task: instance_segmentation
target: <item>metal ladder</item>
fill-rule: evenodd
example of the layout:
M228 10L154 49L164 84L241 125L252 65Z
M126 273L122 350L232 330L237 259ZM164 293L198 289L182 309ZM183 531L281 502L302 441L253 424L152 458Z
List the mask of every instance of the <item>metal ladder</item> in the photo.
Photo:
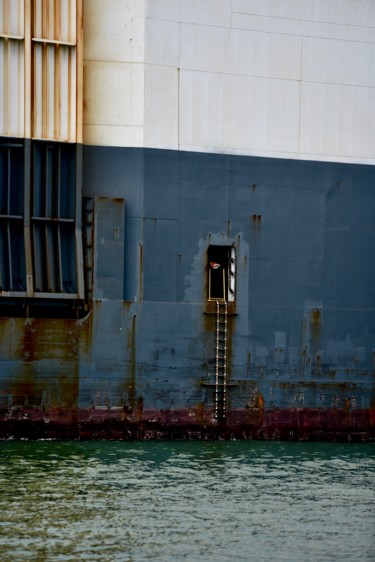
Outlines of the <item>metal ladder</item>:
M223 302L217 301L216 330L216 367L215 390L215 418L217 421L221 421L225 420L226 414L226 402L227 368L227 332L228 328L227 315L227 302Z

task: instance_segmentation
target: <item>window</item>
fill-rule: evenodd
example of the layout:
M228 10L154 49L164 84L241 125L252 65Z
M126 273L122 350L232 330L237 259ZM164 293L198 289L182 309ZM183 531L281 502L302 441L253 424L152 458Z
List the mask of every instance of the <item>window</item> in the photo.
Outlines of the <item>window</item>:
M234 246L225 246L213 245L208 247L207 256L208 284L208 300L222 301L231 302L235 300L235 296L236 254Z

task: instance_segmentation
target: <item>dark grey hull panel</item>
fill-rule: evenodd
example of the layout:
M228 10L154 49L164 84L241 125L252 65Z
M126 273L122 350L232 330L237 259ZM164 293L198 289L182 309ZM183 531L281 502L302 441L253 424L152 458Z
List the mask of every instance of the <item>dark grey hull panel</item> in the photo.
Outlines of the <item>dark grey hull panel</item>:
M121 438L149 435L172 436L241 435L245 438L318 438L334 435L374 437L375 301L375 170L373 166L326 163L155 150L83 147L83 196L91 201L93 212L91 271L88 277L87 247L85 273L90 285L87 313L81 318L1 318L0 404L3 436L17 435L17 427L35 427L30 436L43 436L50 427L80 438L96 436L89 423L99 424L97 434ZM219 420L215 419L215 302L209 301L209 269L207 257L211 245L236 249L235 295L228 312L226 403Z

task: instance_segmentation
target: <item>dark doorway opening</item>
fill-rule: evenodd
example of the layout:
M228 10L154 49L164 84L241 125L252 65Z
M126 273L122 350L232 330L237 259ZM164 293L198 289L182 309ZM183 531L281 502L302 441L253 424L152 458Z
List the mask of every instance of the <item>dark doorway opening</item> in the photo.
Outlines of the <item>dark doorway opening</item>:
M212 245L208 247L207 256L208 278L208 300L228 301L228 274L230 267L230 261L231 247L225 246Z

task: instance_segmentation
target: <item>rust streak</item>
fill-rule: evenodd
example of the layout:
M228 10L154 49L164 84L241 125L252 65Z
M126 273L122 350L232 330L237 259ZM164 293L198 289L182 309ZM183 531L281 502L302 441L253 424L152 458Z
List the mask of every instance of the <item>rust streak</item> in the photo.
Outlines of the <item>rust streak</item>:
M129 351L128 368L128 376L125 385L125 389L128 394L129 399L131 408L135 409L136 383L137 355L136 350L136 315L134 314L131 321L130 327L128 331L127 338L128 336L127 346Z
M253 214L251 218L252 222L254 226L259 227L261 224L262 219L262 215L258 214Z
M139 252L139 299L141 303L143 298L142 292L143 294L143 247L142 243L140 243Z

